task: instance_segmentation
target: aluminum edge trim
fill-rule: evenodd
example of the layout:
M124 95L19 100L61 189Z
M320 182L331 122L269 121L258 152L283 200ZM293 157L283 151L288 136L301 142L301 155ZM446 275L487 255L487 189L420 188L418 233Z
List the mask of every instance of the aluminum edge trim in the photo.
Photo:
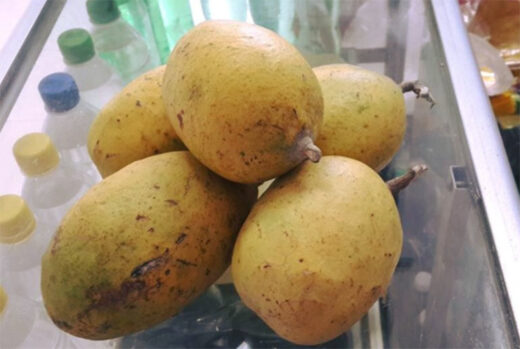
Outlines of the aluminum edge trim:
M490 104L478 71L478 67L473 54L457 2L453 0L430 0L442 44L449 74L451 79L471 157L474 166L481 195L502 273L518 334L520 330L520 199L514 182L509 164Z
M43 9L45 3L38 1L31 1L25 11L19 19L19 21L15 26L3 46L0 46L0 62L3 62L0 66L0 78L4 77L7 71L28 35L32 26Z
M66 0L47 0L31 28L27 36L2 79L0 83L0 132L8 118L13 106L15 103L45 44L47 39L57 20L65 4Z

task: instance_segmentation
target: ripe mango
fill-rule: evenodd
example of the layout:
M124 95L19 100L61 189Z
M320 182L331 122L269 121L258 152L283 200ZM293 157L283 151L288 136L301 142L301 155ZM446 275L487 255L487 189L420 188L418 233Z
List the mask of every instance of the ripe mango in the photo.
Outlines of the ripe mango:
M283 174L307 158L317 161L321 154L313 143L322 122L323 101L319 84L311 68L297 49L272 31L256 25L231 21L206 21L192 29L178 42L167 63L162 91L167 113L176 132L191 153L206 166L223 177L239 183L259 183Z
M320 83L324 99L324 118L322 128L316 143L325 155L339 155L352 158L361 161L378 171L389 163L400 147L403 140L406 128L406 114L403 94L400 86L384 75L351 65L345 64L334 64L317 67L313 69Z
M87 147L92 160L98 169L102 177L106 177L134 161L157 154L172 151L186 149L176 134L167 117L161 94L161 89L165 66L161 66L141 75L131 82L108 103L102 109L92 124L89 132Z
M148 328L174 315L211 285L228 268L236 235L256 198L256 188L229 182L214 174L204 167L186 151L161 154L137 161L106 178L89 190L65 216L42 260L42 293L45 306L50 317L59 328L73 335L89 339L109 339Z
M374 302L386 291L399 258L402 245L402 231L399 215L393 198L387 186L373 170L359 161L339 156L324 156L318 164L306 162L276 180L254 206L241 229L233 251L232 266L232 275L235 286L243 302L270 326L279 336L299 345L315 345L331 340L346 331L366 313Z

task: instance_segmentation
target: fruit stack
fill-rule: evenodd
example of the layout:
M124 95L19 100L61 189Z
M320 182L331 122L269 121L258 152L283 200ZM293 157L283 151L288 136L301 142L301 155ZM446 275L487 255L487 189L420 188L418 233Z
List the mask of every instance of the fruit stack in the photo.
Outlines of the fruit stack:
M88 144L90 156L104 179L83 196L63 219L42 261L42 292L47 313L59 328L76 336L92 339L109 339L146 329L171 317L203 293L231 264L233 281L242 300L280 336L295 343L308 345L326 342L349 329L387 289L401 252L402 238L401 221L390 189L399 189L425 168L419 167L387 184L376 173L390 161L402 143L406 125L403 88L384 76L345 64L311 68L296 48L271 31L255 25L230 21L207 21L194 28L179 41L166 64L135 79L103 108L91 127ZM257 200L257 185L276 178L263 195Z

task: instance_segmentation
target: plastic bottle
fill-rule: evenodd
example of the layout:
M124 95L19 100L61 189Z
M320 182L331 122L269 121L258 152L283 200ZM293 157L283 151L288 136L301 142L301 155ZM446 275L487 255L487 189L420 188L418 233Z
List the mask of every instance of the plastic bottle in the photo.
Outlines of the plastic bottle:
M249 0L249 6L252 17L255 23L276 32L290 42L294 42L294 34L292 30L295 12L295 7L294 0Z
M339 34L334 24L338 22L340 2L302 0L300 1L295 1L294 26L299 29L294 30L295 38L295 46L308 58L306 54L314 55L319 54L339 54Z
M66 335L58 330L50 321L39 304L35 302L12 293L7 293L0 285L0 348L4 349L19 348L48 348L52 349L69 347L68 339Z
M30 209L22 198L16 195L2 195L0 199L0 276L9 291L23 295L34 300L41 300L40 285L40 270L41 259L52 238L53 231L45 221L35 217Z
M4 269L0 269L0 284L3 284L8 293L15 294L41 303L42 297L40 289L41 275L41 265L22 271L15 271Z
M41 257L45 251L52 237L52 230L45 224L39 221L37 222L32 212L25 202L20 196L14 195L4 195L0 197L0 268L15 271L22 271L40 265Z
M38 88L41 96L45 104L48 115L45 120L44 127L44 132L48 134L61 155L64 162L79 166L91 176L95 177L99 176L90 158L87 148L87 140L90 127L92 123L99 111L91 105L81 100L77 86L74 80L69 74L63 73L54 73L47 76L40 81Z
M247 0L201 0L201 3L204 15L207 20L214 19L227 19L241 21L245 21L247 17Z
M249 5L252 17L255 23L271 30L275 32L279 32L278 31L280 16L280 0L249 0Z
M64 61L67 66L66 70L74 79L80 91L84 91L94 89L99 87L106 83L110 78L112 74L110 67L101 59L96 55L92 38L86 30L78 28L65 31L57 38L58 46L63 56Z
M59 155L49 136L43 133L30 133L18 139L13 147L14 156L20 168L26 177L22 191L22 196L27 204L36 215L47 222L54 231L64 215L69 209L94 183L96 179L86 173L82 169L60 161Z
M151 20L144 1L142 0L116 0L116 3L120 12L121 17L137 31L145 41L147 45L150 58L154 63L154 65L159 65L159 54L152 27Z
M96 51L106 62L114 68L125 82L128 82L148 69L152 68L152 64L146 43L140 35L130 25L120 18L120 14L116 3L112 0L87 0L86 4L88 13L90 20L93 25L92 34Z
M162 64L166 62L174 46L181 37L194 26L189 0L145 0L146 7L151 21L154 37Z

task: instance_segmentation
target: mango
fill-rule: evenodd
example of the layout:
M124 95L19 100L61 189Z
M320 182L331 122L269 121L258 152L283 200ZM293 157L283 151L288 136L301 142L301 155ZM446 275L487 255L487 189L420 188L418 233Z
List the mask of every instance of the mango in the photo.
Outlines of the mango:
M102 177L106 177L133 162L157 154L172 151L186 149L176 134L167 117L161 94L161 90L165 66L163 65L141 75L131 82L115 96L102 109L92 124L89 132L87 145L90 157L98 169Z
M223 177L239 183L259 183L283 174L307 158L317 162L321 154L313 143L319 131L323 113L323 100L319 84L311 68L297 49L272 31L256 25L231 21L206 21L189 31L176 45L167 63L162 91L167 113L177 134L193 155L206 166Z
M171 317L197 297L221 275L230 263L232 249L237 233L256 197L256 188L229 182L214 174L203 166L186 151L161 154L134 162L92 187L65 216L42 260L42 293L45 307L51 319L59 328L73 335L89 339L107 339L121 336L145 329Z
M387 186L371 168L356 160L338 156L324 156L318 164L306 162L276 180L256 203L241 229L234 248L231 268L233 280L238 293L244 304L250 308L281 337L299 345L314 345L326 342L345 332L366 313L374 302L386 292L400 255L402 244L402 231L399 215L393 198Z
M403 94L400 86L384 75L351 65L345 64L333 64L317 67L313 69L320 83L324 99L324 118L322 128L316 143L324 155L338 155L352 158L363 162L377 171L381 170L388 164L399 149L404 138L406 127L406 114Z

